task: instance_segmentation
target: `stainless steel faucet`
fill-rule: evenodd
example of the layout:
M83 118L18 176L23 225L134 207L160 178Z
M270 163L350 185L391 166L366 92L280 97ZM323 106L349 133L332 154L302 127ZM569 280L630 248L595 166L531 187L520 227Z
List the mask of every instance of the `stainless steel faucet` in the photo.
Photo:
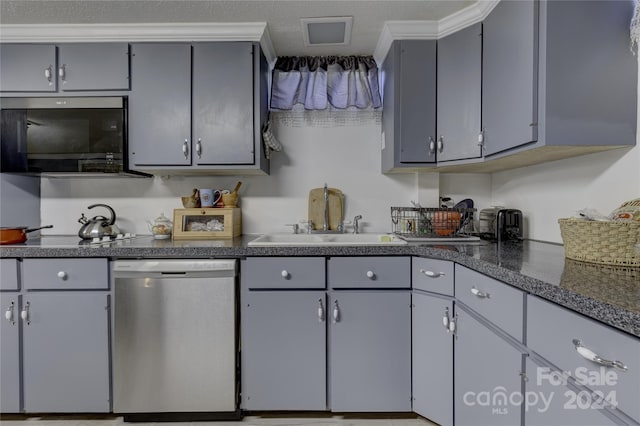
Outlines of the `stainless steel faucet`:
M359 232L359 219L360 221L362 219L362 215L358 215L354 217L353 222L353 234L358 234Z
M324 218L323 231L327 231L329 229L328 208L328 201L329 197L328 192L328 187L326 182L324 185Z

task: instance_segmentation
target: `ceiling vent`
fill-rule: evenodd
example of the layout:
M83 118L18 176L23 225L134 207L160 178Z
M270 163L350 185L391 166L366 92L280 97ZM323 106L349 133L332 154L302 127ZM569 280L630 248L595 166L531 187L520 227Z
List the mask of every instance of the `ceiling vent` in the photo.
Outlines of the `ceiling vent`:
M317 18L301 18L305 46L342 45L346 45L350 44L353 17L319 17Z

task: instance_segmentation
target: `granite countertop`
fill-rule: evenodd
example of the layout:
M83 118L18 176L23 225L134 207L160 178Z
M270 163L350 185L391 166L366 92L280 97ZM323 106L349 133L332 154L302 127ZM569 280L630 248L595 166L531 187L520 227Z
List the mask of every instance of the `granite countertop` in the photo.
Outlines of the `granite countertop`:
M337 246L315 247L250 247L246 244L257 236L248 235L230 240L183 241L155 240L150 236L140 236L134 239L96 245L80 245L77 236L46 236L18 245L0 247L0 257L97 257L120 258L236 258L248 256L346 256L369 255L412 255L451 260L525 291L563 306L635 336L640 337L640 267L617 267L592 264L565 259L562 245L534 241L470 244L410 244L403 246Z

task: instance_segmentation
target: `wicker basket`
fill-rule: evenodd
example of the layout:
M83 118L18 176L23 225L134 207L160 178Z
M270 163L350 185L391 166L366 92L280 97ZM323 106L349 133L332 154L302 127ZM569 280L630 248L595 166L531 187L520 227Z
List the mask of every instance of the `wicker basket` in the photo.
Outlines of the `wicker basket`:
M570 259L601 264L613 265L640 266L640 257L635 250L634 245L640 242L640 222L612 222L591 221L569 218L571 219L559 219L561 234L564 244L565 257Z

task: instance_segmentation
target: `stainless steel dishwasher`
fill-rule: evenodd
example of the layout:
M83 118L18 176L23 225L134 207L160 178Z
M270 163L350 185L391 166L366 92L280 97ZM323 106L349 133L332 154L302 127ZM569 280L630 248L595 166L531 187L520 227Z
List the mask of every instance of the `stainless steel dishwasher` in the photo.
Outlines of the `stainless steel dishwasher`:
M147 414L154 413L166 421L168 413L180 414L175 420L217 418L238 415L237 394L236 260L118 260L113 263L114 284L114 412L125 415L125 420L140 421L154 419Z

